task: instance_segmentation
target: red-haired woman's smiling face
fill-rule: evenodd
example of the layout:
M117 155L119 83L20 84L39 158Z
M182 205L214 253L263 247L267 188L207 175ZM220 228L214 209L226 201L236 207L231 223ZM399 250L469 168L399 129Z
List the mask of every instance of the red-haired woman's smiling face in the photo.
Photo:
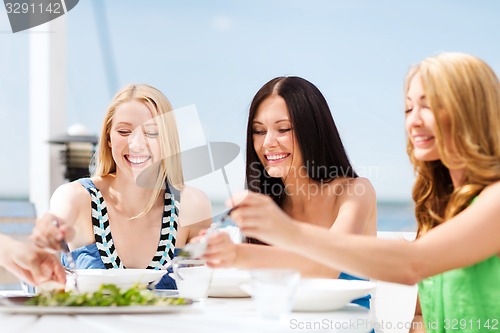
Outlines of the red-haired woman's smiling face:
M420 75L416 74L411 80L408 89L406 101L406 112L405 125L408 136L414 148L413 152L415 159L423 161L431 161L438 160L440 156L438 149L436 133L436 122L434 114L428 106Z

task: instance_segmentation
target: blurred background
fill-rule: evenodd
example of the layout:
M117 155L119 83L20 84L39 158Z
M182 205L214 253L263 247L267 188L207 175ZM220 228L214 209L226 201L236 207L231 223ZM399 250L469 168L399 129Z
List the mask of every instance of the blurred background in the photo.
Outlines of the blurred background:
M418 2L386 0L255 0L251 1L195 0L182 1L158 0L82 0L70 12L52 22L55 28L42 27L13 34L4 7L0 8L0 137L2 162L0 166L0 231L13 234L29 232L36 211L33 205L37 182L45 181L45 174L37 172L40 164L34 147L45 147L53 136L65 134L70 126L77 124L89 135L98 135L106 108L115 91L127 83L148 83L163 91L177 110L186 107L191 111L187 120L180 124L181 141L202 144L215 141L232 142L242 147L240 154L227 169L233 191L243 187L243 162L247 113L252 97L263 84L275 76L294 75L303 77L317 85L327 99L349 155L359 174L370 179L378 193L379 230L415 230L411 201L413 171L405 152L403 80L410 65L442 51L460 51L479 56L500 73L500 2L496 0L423 0ZM33 120L37 115L38 89L47 89L46 85L34 82L33 75L44 62L50 62L50 70L62 78L62 87L51 91L51 99L59 103L58 123L42 136L36 134L38 126L45 127L43 115L40 121ZM200 179L214 205L219 206L229 193L219 171ZM62 40L54 53L39 53L38 41L46 36Z

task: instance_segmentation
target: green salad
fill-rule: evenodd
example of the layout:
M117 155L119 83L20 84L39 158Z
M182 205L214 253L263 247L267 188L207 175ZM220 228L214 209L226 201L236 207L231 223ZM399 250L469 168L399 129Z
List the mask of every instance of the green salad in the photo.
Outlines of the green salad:
M49 306L123 306L146 305L182 305L189 304L191 301L181 298L167 298L158 296L144 286L140 285L136 285L126 290L122 290L114 284L104 284L97 291L88 293L79 293L72 291L54 291L42 293L33 297L25 303L26 305Z

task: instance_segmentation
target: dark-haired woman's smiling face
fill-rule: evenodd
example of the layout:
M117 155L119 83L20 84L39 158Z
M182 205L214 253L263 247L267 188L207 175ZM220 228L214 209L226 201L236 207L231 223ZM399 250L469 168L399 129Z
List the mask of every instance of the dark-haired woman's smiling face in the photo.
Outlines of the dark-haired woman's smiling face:
M253 140L253 145L260 161L263 165L270 176L277 178L286 178L290 171L298 171L302 164L302 158L294 136L293 128L285 101L281 96L274 95L267 98L260 105L252 122ZM292 167L297 169L291 170Z

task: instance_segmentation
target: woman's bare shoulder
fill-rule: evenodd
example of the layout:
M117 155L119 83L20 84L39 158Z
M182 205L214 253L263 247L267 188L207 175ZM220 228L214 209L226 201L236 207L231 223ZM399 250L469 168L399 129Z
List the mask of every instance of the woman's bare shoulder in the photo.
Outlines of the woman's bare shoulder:
M79 179L71 182L63 184L56 189L53 194L51 200L51 206L55 202L64 202L76 206L80 204L87 205L91 199L88 191ZM94 185L98 190L106 190L109 186L111 178L109 177L92 177L90 179Z
M497 181L485 187L483 191L481 192L480 196L483 195L496 195L500 193L500 181Z
M76 219L80 213L83 213L90 209L90 196L86 189L78 181L75 181L61 185L57 188L53 194L50 201L50 212L62 218L72 219ZM74 221L68 223L72 224Z
M181 197L181 205L184 200L184 202L188 202L191 204L210 204L209 198L208 197L205 192L201 190L194 187L188 186L186 185L181 191L180 193Z
M344 182L346 182L349 184L359 184L372 186L372 185L369 179L365 177L358 177L354 178L342 178Z
M470 206L470 208L480 205L484 207L488 206L497 210L500 212L500 205L498 205L498 199L500 196L500 181L491 184L485 187L477 197L475 200L476 204Z
M375 197L375 190L369 179L362 177L355 178L338 178L333 181L331 185L333 187L335 195L342 197L354 197L352 196L361 197Z
M80 200L89 196L87 191L82 185L82 184L77 181L72 182L63 184L58 187L53 193L51 201L55 200L68 201L72 203L75 203Z
M203 220L211 217L212 210L211 203L207 195L201 190L190 186L186 186L181 190L180 213L184 216L197 216L198 219L203 215Z

